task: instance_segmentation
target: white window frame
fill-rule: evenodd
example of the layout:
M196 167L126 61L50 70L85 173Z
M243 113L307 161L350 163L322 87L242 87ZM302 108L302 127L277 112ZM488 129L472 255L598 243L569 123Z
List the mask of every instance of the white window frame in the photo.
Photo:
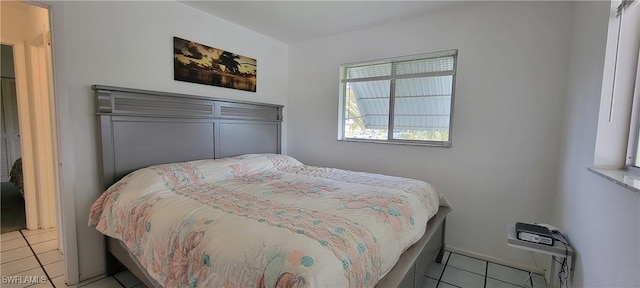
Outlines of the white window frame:
M457 71L458 49L452 49L443 51L400 57L342 64L340 68L340 79L338 137L339 141L374 143L397 144L441 147L450 148L452 145L453 117L456 80ZM406 79L430 77L435 77L438 76L452 76L452 85L451 89L448 134L448 139L444 141L398 139L393 137L394 125L395 81L398 79ZM347 104L346 90L348 82L375 81L378 80L390 80L389 105L389 114L388 135L386 140L374 139L346 138L344 128ZM449 71L431 72L395 75L361 78L350 80L346 79L346 72L348 68L368 66L390 63L393 65L400 62L412 61L426 59L441 58L443 57L453 57L453 69Z
M631 96L632 100L631 111L629 126L629 131L627 143L625 166L627 170L636 174L640 174L640 152L640 71L640 49L634 53L637 53L638 57L635 64L635 85ZM617 8L617 17L622 17L626 9L638 9L638 7L632 7L638 5L638 0L622 1ZM614 70L614 78L613 89L615 89L615 75L619 72ZM616 46L616 57L615 61L618 62L617 53L620 48ZM618 34L617 45L620 45L620 38ZM618 70L618 63L615 63L615 69ZM615 100L612 94L612 102Z
M636 71L636 77L632 103L631 119L627 151L626 156L626 161L625 165L627 169L637 174L640 174L640 125L640 50L638 53L638 61Z

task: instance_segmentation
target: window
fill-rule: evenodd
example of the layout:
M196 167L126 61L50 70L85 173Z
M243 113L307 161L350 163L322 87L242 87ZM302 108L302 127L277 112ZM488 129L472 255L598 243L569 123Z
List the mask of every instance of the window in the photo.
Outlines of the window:
M631 168L640 166L640 145L638 145L640 113L640 96L637 91L640 87L636 85L638 76L638 59L640 43L640 9L638 9L637 0L631 1L612 1L607 40L600 107L594 159L594 167L601 168L612 168L621 169L625 167Z
M636 168L635 171L639 173L640 161L640 102L640 54L639 50L640 46L640 9L636 8L638 0L624 0L616 9L616 17L618 21L617 41L616 45L615 62L613 76L613 82L612 97L615 97L616 90L620 90L628 98L632 99L633 107L631 113L631 119L636 119L631 121L627 152L627 157L626 164Z
M640 42L640 10L637 6L638 0L614 1L610 3L610 9L604 65L596 142L593 164L594 169L625 169L640 165L636 159L638 132L638 125L640 106L638 95L634 95L636 87L636 79L638 67L638 49Z
M338 140L423 145L451 147L451 123L456 71L457 49L420 55L358 63L345 64L341 66L340 101Z

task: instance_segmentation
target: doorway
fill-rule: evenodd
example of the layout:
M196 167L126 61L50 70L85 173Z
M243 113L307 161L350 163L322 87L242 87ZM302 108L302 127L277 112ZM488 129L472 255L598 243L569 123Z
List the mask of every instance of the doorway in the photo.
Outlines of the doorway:
M15 75L13 46L2 44L0 48L1 55L0 84L1 97L0 102L1 122L1 157L0 179L1 183L0 192L1 197L0 222L0 233L6 233L26 228L26 223L25 204L23 195L21 153L17 108L17 99Z
M59 203L55 203L59 193L56 129L49 13L48 9L31 3L16 1L0 1L0 10L2 21L0 39L2 43L2 138L2 200L5 200L5 188L10 191L15 188L22 199L22 205L24 221L7 228L3 218L1 239L3 271L15 273L2 276L21 275L34 269L45 274L48 281L64 281L65 264L63 258ZM10 202L13 210L19 210L20 201ZM33 267L27 263L37 263L39 267ZM17 211L12 213L19 216ZM2 209L6 209L3 202Z

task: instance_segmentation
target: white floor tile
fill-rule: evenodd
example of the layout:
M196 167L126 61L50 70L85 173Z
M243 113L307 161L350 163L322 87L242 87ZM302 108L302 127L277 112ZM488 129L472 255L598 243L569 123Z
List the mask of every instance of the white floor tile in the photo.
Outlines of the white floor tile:
M48 275L48 276L52 278L64 275L65 269L64 265L64 261L60 261L45 265L44 264L44 268Z
M46 275L41 267L37 267L32 269L18 273L14 274L14 276L23 276L38 277L42 277L42 276L46 277Z
M456 286L454 286L444 282L440 282L437 287L440 288L459 288ZM481 287L483 286L478 286Z
M488 263L487 275L488 277L510 283L516 285L521 286L525 286L529 279L529 272L497 264L493 263Z
M504 282L490 278L487 278L486 281L486 288L517 288L522 286L518 286L508 283Z
M106 276L106 274L100 274L102 275L95 276L86 280L74 285L78 287L85 286L91 283L96 282L99 280L102 280L109 277Z
M6 241L11 240L22 238L22 236L19 231L15 231L11 232L0 234L0 241L2 242Z
M21 277L23 283L15 283L15 282L11 284L3 283L2 287L5 288L5 287L9 288L18 287L25 287L30 286L36 284L35 282L39 282L43 283L47 281L44 271L39 267L32 269L18 273L13 276ZM12 279L16 281L16 278Z
M9 240L1 242L0 247L2 252L18 248L27 246L27 242L22 238L18 238L18 239Z
M532 274L531 278L532 278L534 288L546 288L547 286L546 280L545 280L544 276L537 274Z
M42 265L50 264L51 263L61 261L63 260L63 255L58 249L46 252L37 255L37 257L40 261Z
M429 268L426 272L426 275L423 275L436 279L440 279L440 277L445 267L445 265L438 263L431 263L430 267Z
M31 256L26 258L25 258L6 263L0 265L0 274L4 276L12 275L32 269L40 266L35 257Z
M39 229L29 230L25 229L21 230L22 234L26 237L34 235L48 232L52 231L56 231L56 228L50 228L46 229Z
M113 277L109 277L91 283L80 287L87 288L122 288L122 287Z
M31 246L35 253L38 254L58 249L58 244L57 240L49 240L51 241L47 241L32 245Z
M437 287L438 281L428 277L426 277L426 282L424 286L421 288L435 288Z
M48 282L47 283L37 284L30 286L27 287L29 288L53 288L52 284Z
M451 252L447 251L445 251L443 257L441 264L442 262L442 264L446 264L451 254Z
M123 285L127 288L130 288L135 286L141 283L141 282L133 273L128 270L126 270L121 272L114 275L115 278Z
M72 288L79 287L80 284L72 285L66 285L65 275L62 275L54 278L52 278L52 282L55 286L57 288Z
M486 277L480 275L459 269L451 266L447 266L442 276L441 281L457 286L464 288L473 287L484 287L484 278ZM452 258L453 256L456 254L452 254Z
M28 243L32 245L35 244L51 240L53 240L57 239L57 231L53 230L55 231L51 231L37 234L29 236L25 236Z
M66 285L65 275L60 276L53 278L52 279L53 284L58 288L74 288L87 285L102 279L106 278L106 277L103 273L103 275L96 276L83 281L77 284L71 285Z
M460 269L475 273L482 275L485 275L487 262L485 261L469 257L454 253L451 254L447 263L448 266L452 266Z
M71 286L67 286L66 283L65 277L66 276L63 275L53 278L52 279L53 284L57 287L56 288L70 287L74 287L73 285Z
M1 251L0 258L0 262L3 264L12 261L25 258L33 255L31 249L27 246L24 247L18 248L2 252Z

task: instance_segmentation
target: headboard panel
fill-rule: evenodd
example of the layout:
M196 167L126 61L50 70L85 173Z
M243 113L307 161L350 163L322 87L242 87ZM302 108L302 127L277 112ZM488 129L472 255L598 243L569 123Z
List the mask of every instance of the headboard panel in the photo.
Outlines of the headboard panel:
M211 158L219 158L250 153L281 153L281 139L282 105L267 104L160 92L94 85L99 123L102 165L102 187L106 189L123 176L137 169L158 164L188 161Z

